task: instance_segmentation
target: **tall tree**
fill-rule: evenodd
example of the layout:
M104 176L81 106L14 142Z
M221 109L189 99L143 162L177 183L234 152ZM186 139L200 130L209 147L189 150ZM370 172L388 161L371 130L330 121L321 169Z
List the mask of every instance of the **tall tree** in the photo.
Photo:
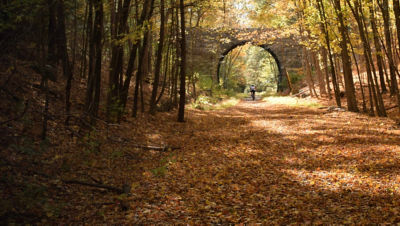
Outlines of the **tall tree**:
M178 122L184 122L184 118L186 97L186 84L185 86L186 78L186 41L185 20L185 13L184 0L180 0L180 8L181 30L181 38L180 42L181 46L180 54L181 52L180 73L180 96L178 114Z
M324 67L325 81L328 95L329 99L332 99L331 90L329 75L329 69L328 62L327 51L325 47L323 47L321 51L322 59L322 60Z
M398 47L400 52L400 1L398 0L393 0L393 8L395 16L395 20L397 31Z
M162 55L164 46L165 26L165 15L164 10L165 12L165 7L164 0L160 0L160 18L161 20L159 37L157 53L157 57L155 67L154 80L153 84L152 95L150 101L150 111L149 109L150 114L154 114L156 109L156 101L158 90L159 85L161 68L162 62Z
M48 22L48 33L47 52L47 56L45 62L46 65L40 65L40 70L42 79L41 84L43 92L44 90L45 99L45 103L43 111L42 133L41 136L42 140L45 140L47 136L47 131L49 115L49 86L48 82L50 75L46 73L46 69L50 69L51 70L57 67L57 57L56 50L57 46L56 27L57 27L56 22L56 0L47 0L47 7L49 15Z
M144 69L145 64L144 62L149 59L145 58L146 53L149 43L150 30L148 29L145 33L144 37L143 38L143 43L141 48L140 49L138 69L136 76L136 79L134 91L134 98L132 108L132 117L136 117L137 115L138 107L139 89L141 85L144 72L145 68Z
M365 18L363 14L362 2L358 0L354 0L354 7L351 3L350 0L346 0L348 5L350 8L357 22L358 27L360 36L362 41L365 60L369 85L371 101L370 100L371 108L371 114L373 114L373 105L372 96L376 106L376 110L379 116L386 116L386 112L384 106L382 96L379 90L379 86L377 82L377 78L373 61L372 56L372 52L369 40L366 33L367 29Z
M335 96L336 102L338 107L341 107L340 93L340 89L337 83L336 75L332 51L330 37L329 39L328 23L326 15L325 8L324 4L322 0L317 0L317 4L319 12L323 25L322 27L321 25L322 31L324 35L327 47L328 54L330 63L331 72L332 80Z
M390 88L391 94L392 96L396 96L399 108L399 112L400 110L400 95L397 81L396 70L392 48L392 40L390 28L391 28L390 17L389 4L388 0L378 0L382 12L384 23L384 30L386 45L386 53L389 63L389 68L391 84L391 90Z
M305 69L306 75L306 79L310 92L310 94L313 98L314 96L318 98L318 95L315 89L314 82L313 78L311 65L310 54L304 45L303 50L303 68Z
M120 118L122 113L125 108L128 97L129 92L129 88L131 84L131 81L135 67L135 63L137 59L137 53L141 43L141 39L136 37L130 47L129 58L125 75L125 79L121 83L122 86L119 98L119 101L121 104L122 111L119 112L120 114L118 118ZM140 31L140 30L144 30L145 22L151 18L154 7L154 0L148 1L144 1L142 8L142 11L139 17L138 9L139 7L137 0L135 2L135 7L136 11L135 15L139 18L136 18L137 23L135 28Z
M356 56L356 55L352 41L350 37L348 37L354 62L356 66L357 73L360 87L362 99L362 102L363 112L366 113L369 111L367 109L365 97L363 84L362 79L360 73L360 69L357 57Z
M127 27L127 22L130 10L130 6L131 0L125 0L122 4L122 0L118 0L118 4L111 0L111 17L110 21L111 33L111 59L110 63L108 87L107 108L107 116L110 121L111 114L115 114L117 112L122 110L122 106L119 99L122 87L123 87L123 76L122 72L123 68L123 61L124 51L123 44L121 40L124 38ZM116 4L118 7L116 10Z
M314 64L317 75L319 87L321 97L322 96L327 94L325 83L325 82L321 68L320 61L318 56L316 52L313 52L312 54L313 64Z
M386 93L387 91L386 85L384 77L383 62L382 54L383 54L379 39L379 34L376 23L375 18L375 10L372 5L369 6L370 10L370 18L372 30L373 32L375 49L376 57L377 64L379 73L380 83L382 91L382 92Z
M347 46L349 42L347 32L347 27L344 21L342 9L340 0L334 0L335 9L340 24L339 29L341 36L340 47L341 45L341 54L343 69L345 84L345 89L347 101L348 109L349 111L358 112L359 110L357 104L357 100L355 94L355 90L352 72L351 65L351 60Z
M72 83L73 75L67 47L66 27L65 24L65 8L63 0L57 0L56 4L57 6L57 26L56 30L57 42L57 50L58 56L57 58L61 60L63 68L63 72L64 76L67 80L65 91L65 109L67 117L65 123L68 124L69 115L71 106L70 97Z
M90 5L94 7L95 15L94 20L92 24L89 51L89 72L87 85L86 96L86 110L89 115L93 117L97 116L99 108L100 96L102 58L103 17L103 4L101 0L90 0L91 4Z

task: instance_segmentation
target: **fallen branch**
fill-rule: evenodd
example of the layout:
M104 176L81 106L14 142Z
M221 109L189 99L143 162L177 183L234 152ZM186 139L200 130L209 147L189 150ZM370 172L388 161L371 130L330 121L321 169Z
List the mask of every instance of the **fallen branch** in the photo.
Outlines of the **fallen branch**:
M110 136L108 136L107 139L112 142L117 143L129 143L131 140L128 139L123 137L119 137L118 136L119 140L114 138Z
M388 108L386 108L386 110L390 110L395 108L399 106L397 105L393 106L392 106Z
M307 92L307 90L303 90L305 91L302 91L296 94L292 94L291 96L295 96L296 97L301 95Z
M143 149L144 150L152 150L159 151L163 152L176 150L182 148L180 147L174 147L166 146L162 147L154 146L147 146L137 145L133 145L134 147Z
M114 205L118 203L116 202L103 202L99 203L94 203L94 205L99 206L110 205Z
M150 145L146 146L147 145L142 145L136 144L138 145L132 144L133 147L138 148L145 150L152 150L164 152L169 151L177 150L181 148L181 147L163 146L164 147ZM112 137L108 137L108 140L112 142L119 143L128 143L132 141L126 138L120 137L118 138L121 140L118 140Z
M84 136L80 134L77 132L76 132L72 129L67 127L66 130L70 132L72 137L73 136L80 138L83 138Z
M98 184L91 183L75 180L62 180L64 183L69 184L75 184L92 187L100 188L115 192L119 194L129 193L129 191L125 191L128 189L125 189L125 185L124 184L124 189L119 188L107 185L101 184L100 183Z
M97 179L89 175L87 176L96 183L100 184L104 184L103 183L101 180L97 180Z

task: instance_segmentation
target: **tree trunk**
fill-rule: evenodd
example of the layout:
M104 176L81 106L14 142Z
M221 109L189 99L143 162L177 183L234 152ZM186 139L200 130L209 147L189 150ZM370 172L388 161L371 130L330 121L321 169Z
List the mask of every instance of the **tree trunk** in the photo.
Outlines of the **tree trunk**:
M332 53L330 40L328 31L327 26L328 28L328 23L326 17L323 1L321 0L317 0L319 12L323 22L322 30L325 37L325 41L326 41L329 58L331 69L332 80L335 96L336 102L339 108L340 107L341 107L340 93L340 89L337 83L336 75L335 70L333 57Z
M91 0L92 4L95 9L95 15L94 22L92 26L92 32L90 40L89 61L89 71L87 88L86 97L86 109L88 113L91 117L96 117L98 113L100 97L101 70L102 52L102 45L103 23L103 5L101 0Z
M94 79L94 75L95 53L95 44L93 40L94 38L94 34L93 36L95 26L94 25L93 16L94 0L89 0L89 5L88 26L88 43L89 47L88 58L89 59L88 66L87 87L86 91L86 95L85 106L87 113L90 113L93 100L93 91L94 87L93 83Z
M173 49L171 48L173 44L173 29L174 31L173 21L174 17L172 16L171 18L172 20L170 28L168 42L166 54L165 59L164 68L163 85L161 89L160 93L156 101L155 105L157 105L161 99L164 94L166 88L168 83L167 82L167 76L169 73L169 80L171 80L171 76L173 73L172 69L170 68L174 67L170 65L171 63L170 57L173 57L172 52L173 54ZM167 13L167 18L168 16L168 11Z
M325 86L325 81L322 72L319 59L317 54L318 53L314 52L312 54L313 62L314 66L315 65L316 72L317 74L319 87L320 91L320 95L326 95L327 93Z
M375 66L372 55L372 49L368 38L367 40L368 35L365 33L363 36L365 37L365 41L366 45L368 51L367 52L371 67L373 76L373 80L375 84L376 88L376 92L377 98L378 99L377 106L379 110L379 116L387 117L385 116L387 116L383 100L382 93L381 93L376 72ZM362 24L364 25L364 31L368 31L367 22L366 18L364 15L362 1L358 1L357 0L356 5L359 9L359 10L361 17Z
M139 58L138 71L136 77L135 87L134 92L134 98L132 110L132 117L136 117L137 116L138 104L139 93L139 89L143 74L144 68L144 61L146 60L145 55L148 44L150 32L151 31L147 30L144 36L143 41L143 45L140 49L140 54Z
M73 75L67 49L67 44L65 24L65 20L64 1L62 0L57 0L57 20L58 24L57 29L57 34L58 58L62 60L64 78L67 78L67 81L65 89L65 95L66 93L65 102L65 108L67 117L66 118L65 124L68 124L71 105L70 97Z
M314 96L318 97L317 93L316 93L312 77L312 74L310 60L308 52L306 49L306 47L303 47L303 59L304 68L306 72L306 78L310 93L311 97L315 97Z
M379 74L381 90L382 90L382 93L386 93L388 91L387 90L384 77L383 64L382 54L383 54L381 46L379 40L379 34L376 23L375 18L375 10L371 5L369 6L370 12L370 18L373 36L374 36L374 43L376 52L376 57Z
M160 92L157 99L156 100L155 105L157 105L163 96L166 88L167 82L167 75L172 73L172 71L170 69L170 62L169 64L170 58L170 50L171 44L172 43L168 42L166 54L164 65L164 69L163 84Z
M57 58L56 51L57 44L56 29L57 29L56 22L56 11L57 9L55 0L48 0L47 5L49 14L48 23L48 43L47 56L44 64L50 65L51 69L55 70L57 62ZM41 84L44 92L45 98L45 105L43 111L42 132L41 136L42 140L45 140L47 136L47 132L49 109L49 92L48 81L49 79L45 72L46 65L41 65L41 75L42 79Z
M135 64L137 56L138 49L140 45L140 40L137 40L135 44L133 44L130 51L128 63L126 71L126 77L124 81L123 82L120 94L119 101L121 103L122 107L119 118L121 117L121 114L124 110L125 109L128 96L129 92L129 89L131 81L135 66ZM143 7L140 18L137 21L137 28L141 28L146 20L151 18L154 7L153 8L154 2L154 0L150 1L152 2L146 1L144 2ZM137 6L137 1L135 1L135 5ZM139 7L136 7L136 11L137 9ZM138 12L136 12L137 16Z
M92 24L92 2L89 0L86 5L85 10L85 20L82 38L82 46L83 46L81 54L82 60L80 71L80 78L82 78L86 75L87 69L87 56L88 52L87 51L91 32Z
M388 62L386 55L387 54L382 54L383 66L383 70L385 75L386 83L387 83L386 85L389 89L390 93L391 87L391 82L389 76L387 63L385 62ZM382 39L380 38L381 47L383 47L383 49L385 49L385 47ZM383 52L387 52L384 50L383 50Z
M112 0L111 15L111 58L109 70L109 83L107 101L107 116L108 120L113 120L114 117L121 114L123 104L119 101L123 87L123 76L122 72L123 68L123 62L124 50L123 45L121 41L126 31L126 27L128 18L131 0L125 0L122 4L122 0L118 0L118 9L115 9L115 4Z
M293 88L291 80L289 74L286 69L287 68L283 68L282 71L282 72L286 78L288 83L289 90L290 90L289 94L292 94L293 90Z
M400 4L399 0L393 0L393 8L395 16L395 20L397 31L397 35L398 43L397 41L398 47L399 53L400 51Z
M367 29L365 23L365 19L362 13L362 8L361 4L357 1L354 2L355 6L353 7L350 2L350 0L347 0L347 4L348 4L357 22L360 36L362 40L363 46L364 55L367 69L368 81L370 92L372 95L376 105L376 110L379 116L386 116L385 109L383 105L383 100L381 95L379 91L379 86L377 82L374 66L372 58L372 53L369 42L367 36L365 32ZM371 107L373 106L371 99ZM372 73L375 73L373 78Z
M155 67L154 79L153 86L152 95L150 101L150 108L149 113L151 114L155 114L156 106L156 100L158 91L160 76L162 61L162 56L164 44L165 28L165 21L164 4L164 0L160 0L160 10L161 20L160 29L159 42L157 52L157 57Z
M322 56L322 60L324 65L325 81L326 86L329 99L332 99L330 83L329 74L329 70L328 61L327 52L326 48L323 48L321 52Z
M180 42L181 46L181 52L180 50L181 55L180 74L180 97L178 115L178 122L184 122L185 105L186 93L185 87L186 77L186 44L185 17L184 0L180 0L180 4L181 34L181 38Z
M348 50L347 46L348 42L347 28L344 22L341 6L340 0L334 0L336 12L340 23L339 29L341 36L340 47L341 45L341 55L342 59L343 69L345 84L345 88L346 96L347 100L348 110L354 112L358 112L359 110L357 104L357 100L355 95L355 91L352 72L351 65L351 61Z
M343 69L341 65L341 60L338 55L335 54L334 58L335 62L335 66L337 78L338 85L339 84L341 85L344 90L345 88L345 84L343 82L343 74L342 76Z
M399 112L400 110L400 97L396 73L396 67L394 64L393 54L392 47L392 42L390 32L390 16L388 0L383 0L381 6L382 13L383 15L384 25L384 29L386 44L386 49L387 55L389 62L389 68L391 84L391 96L396 96L399 107Z
M348 37L349 42L351 49L351 50L356 67L359 83L362 96L362 100L363 112L365 113L367 112L367 108L366 103L364 91L362 80L360 73L359 65L357 60L353 45L351 41L350 37Z
M94 71L95 81L94 86L95 84L94 102L93 115L97 117L98 113L100 100L101 83L101 79L102 57L102 46L103 24L103 4L101 0L97 0L96 3L95 8L96 6L95 13L95 27L94 33L95 37L94 40L96 48L96 53L95 58L96 58Z

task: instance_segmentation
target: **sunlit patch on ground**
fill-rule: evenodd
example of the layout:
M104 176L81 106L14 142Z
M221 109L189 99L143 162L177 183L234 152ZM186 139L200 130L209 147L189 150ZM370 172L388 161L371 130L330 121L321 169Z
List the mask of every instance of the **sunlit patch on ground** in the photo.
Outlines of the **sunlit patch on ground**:
M331 171L317 170L313 171L301 170L286 170L285 172L291 175L293 179L301 184L313 187L317 187L323 190L328 190L336 192L361 192L373 196L377 196L385 194L388 195L400 195L400 184L398 180L394 181L384 178L377 177L378 173L375 175L369 176L361 174L355 168L354 173L349 173L342 170L336 169L336 171Z
M292 97L265 97L267 98L262 99L270 104L281 105L282 105L298 107L314 107L316 108L321 107L323 106L316 101L311 99L303 99Z
M254 128L259 128L267 130L265 131L266 133L270 132L284 134L290 132L290 129L284 125L281 121L277 120L252 120L250 126L252 126Z

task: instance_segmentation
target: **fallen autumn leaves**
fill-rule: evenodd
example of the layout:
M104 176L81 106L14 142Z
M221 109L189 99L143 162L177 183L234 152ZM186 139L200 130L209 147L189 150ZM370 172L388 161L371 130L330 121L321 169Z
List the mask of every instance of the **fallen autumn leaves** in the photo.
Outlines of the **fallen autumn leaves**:
M102 158L87 170L93 170L97 165L111 169L108 173L99 168L103 178L118 181L128 178L132 180L131 196L114 196L110 194L96 194L86 188L76 195L76 187L70 187L74 196L72 202L76 204L67 211L80 212L76 215L65 214L60 221L67 223L84 222L94 224L105 222L119 224L158 224L261 223L276 224L302 223L325 224L336 223L340 224L351 223L363 224L372 223L400 223L400 129L390 119L372 118L348 112L328 112L323 110L300 107L291 107L263 102L243 102L229 109L209 112L190 110L186 124L173 123L168 117L154 120L165 120L148 124L130 137L132 144L121 144L120 149L131 149L135 142L152 141L183 148L166 153L154 152L137 152L138 158L133 162L122 157L111 159ZM123 212L118 204L120 199L131 208ZM111 153L119 149L113 146ZM143 134L138 139L137 134Z

